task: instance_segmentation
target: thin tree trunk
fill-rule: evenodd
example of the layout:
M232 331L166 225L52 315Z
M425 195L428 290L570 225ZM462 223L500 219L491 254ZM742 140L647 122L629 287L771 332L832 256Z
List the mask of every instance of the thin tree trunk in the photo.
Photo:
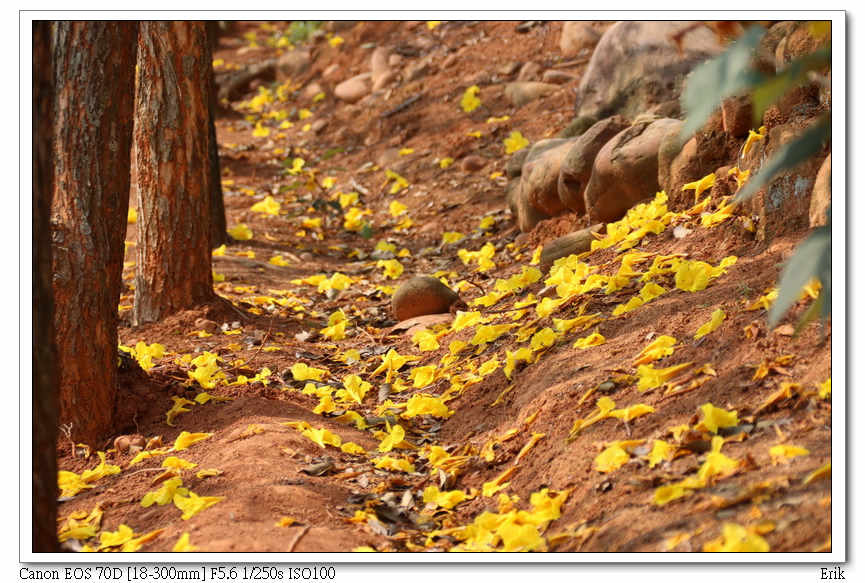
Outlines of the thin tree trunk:
M57 22L53 28L52 48L55 61L54 187L52 244L58 356L60 375L60 422L70 424L72 438L93 445L112 428L117 374L117 309L121 288L122 263L129 196L129 178L137 23L119 22Z
M209 161L208 72L212 65L208 57L204 22L142 22L140 27L132 164L132 189L136 194L139 213L138 259L133 316L134 325L156 321L168 315L212 300L215 296L212 289L210 230L211 179Z
M208 21L206 24L207 44L206 66L207 70L208 106L209 113L208 127L210 138L208 153L211 190L210 211L210 223L211 232L210 243L211 249L233 241L227 232L227 228L221 179L220 164L215 124L215 119L217 108L217 92L212 64L213 52L217 45L219 29L217 21Z
M58 552L58 542L56 530L57 466L55 453L59 416L58 375L54 334L54 306L51 287L51 252L50 215L53 181L51 158L53 84L50 39L50 22L33 22L33 193L33 247L32 304L33 310L32 367L33 376L32 411L32 552Z

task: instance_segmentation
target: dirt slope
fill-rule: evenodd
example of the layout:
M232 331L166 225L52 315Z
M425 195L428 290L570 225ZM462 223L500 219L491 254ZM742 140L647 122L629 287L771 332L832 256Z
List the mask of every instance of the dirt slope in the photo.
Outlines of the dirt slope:
M830 551L831 480L824 473L805 479L830 461L831 398L819 388L830 376L830 343L816 323L794 338L789 331L808 304L802 300L775 332L766 329L765 308L747 309L776 284L779 268L805 232L761 244L735 219L702 228L699 214L679 217L658 235L648 234L627 252L609 246L582 259L604 276L616 275L624 253L644 253L633 265L638 275L646 273L658 255L718 265L729 256L738 258L699 292L679 290L670 272L653 279L668 291L637 309L612 315L644 287L637 277L612 294L599 287L540 316L529 303L523 312L512 308L521 300L540 298L546 275L487 308L471 304L502 280L529 269L536 246L583 224L570 215L545 222L528 235L518 235L504 201L504 138L517 129L531 142L554 135L572 120L574 88L587 59L568 62L558 54L559 23L541 23L519 33L515 22L443 23L431 30L425 23L361 23L310 42L312 65L289 82L257 81L225 106L218 127L229 227L246 224L253 234L214 257L215 288L227 302L179 314L156 325L120 330L122 345L160 343L167 351L146 375L131 364L125 368L119 416L132 420L118 432L157 436L169 447L184 432L213 434L183 450L156 455L130 467L134 453L102 448L121 472L100 478L60 506L61 523L74 513L102 507L101 533L129 525L136 536L161 531L140 550L170 552L185 532L199 551L424 551L428 550L701 551L734 544L734 535L777 552ZM411 339L420 328L400 330L390 316L390 292L415 273L443 276L490 325L516 324L511 330L488 343L472 344L480 324L438 335L439 348L423 351ZM427 72L389 86L377 97L353 106L337 100L322 73L336 63L338 80L368 71L372 43L399 48L401 68L428 58ZM240 23L229 26L215 55L217 71L277 57L286 23ZM499 89L517 64L530 60L577 75L556 92L520 108L510 106ZM175 504L141 506L142 497L170 483L160 467L171 454L198 465L176 472L193 494L223 498L186 520ZM665 335L678 340L673 353L651 364L657 369L692 363L669 382L643 392L635 357L651 342ZM533 335L564 320L597 313L598 318L531 350L537 360L504 372L509 353L530 345ZM218 353L224 378L206 389L190 380L191 358ZM72 455L72 443L59 443L60 469L79 473L98 464L97 456ZM457 250L478 251L486 242L495 246L494 267L484 272L462 262ZM329 434L302 433L304 422L363 447L362 455L315 443ZM573 430L576 422L593 418L603 397L630 411ZM389 350L416 358L386 380L386 371L376 372ZM338 398L347 374L371 383L366 396ZM178 398L193 400L203 392L228 400L189 404L167 425L166 414ZM483 107L467 115L458 106L464 90L477 83ZM340 309L348 319L344 338L334 340L321 333ZM708 403L738 416L716 429L701 410ZM365 211L372 232L345 229L346 213ZM719 327L698 340L694 335L721 308L727 317ZM409 417L409 398L429 394L428 413ZM387 456L411 464L410 471L376 468L373 461ZM772 457L769 449L780 444L806 448L807 455ZM280 205L276 216L250 209L268 194ZM298 363L327 371L319 383L302 380ZM392 280L378 261L396 256L405 271ZM410 375L421 366L436 366L436 375L429 385ZM469 497L447 509L460 495L436 499L430 485ZM326 289L337 272L352 280L345 290ZM604 343L579 349L574 343L597 332ZM340 207L338 193L359 193L357 205ZM324 99L301 95L312 82L320 83ZM395 192L386 170L394 171L408 183ZM453 340L471 343L449 360ZM461 232L466 238L445 245L445 232ZM465 170L465 157L477 156L481 162ZM391 214L393 200L405 205L405 212ZM217 476L197 477L202 469L219 469ZM97 537L77 543L97 548ZM132 302L129 288L120 312ZM663 457L657 439L671 448ZM674 225L690 230L677 238ZM126 239L135 243L134 223Z

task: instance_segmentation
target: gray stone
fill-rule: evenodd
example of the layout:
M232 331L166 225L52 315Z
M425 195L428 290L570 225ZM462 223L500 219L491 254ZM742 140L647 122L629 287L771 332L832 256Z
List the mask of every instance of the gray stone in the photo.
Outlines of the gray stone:
M615 24L604 33L594 51L578 88L576 114L602 118L617 113L630 117L647 110L653 105L678 98L685 75L701 62L722 52L724 48L713 33L705 27L699 27L687 33L682 39L681 47L677 47L670 36L693 24L689 22L648 21L623 21Z
M636 203L655 194L659 190L658 177L658 152L662 138L674 128L681 127L682 121L664 118L650 123L636 124L617 134L602 147L595 158L591 176L584 195L588 215L593 222L609 222L618 220Z
M563 206L582 216L586 211L584 192L591 176L592 169L596 155L605 144L617 134L630 125L624 117L614 116L597 122L575 140L571 146L561 165L557 186L558 197Z
M539 82L520 81L509 83L505 86L504 93L507 99L516 107L520 107L530 102L554 92L561 88L557 85Z

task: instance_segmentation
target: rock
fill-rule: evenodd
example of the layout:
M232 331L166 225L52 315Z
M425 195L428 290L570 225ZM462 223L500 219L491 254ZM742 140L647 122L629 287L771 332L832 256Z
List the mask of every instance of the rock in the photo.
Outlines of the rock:
M488 160L480 156L474 155L469 155L464 158L461 163L461 167L463 171L468 172L476 172L482 169L487 164Z
M276 60L276 67L277 81L284 82L305 72L309 69L312 59L309 51L304 49L296 49L284 53Z
M824 157L818 154L789 169L777 174L748 201L749 213L758 216L756 237L760 241L768 243L776 237L805 229L810 225L811 200L818 173L824 161ZM748 169L755 173L763 160L772 158L780 148L797 138L807 129L807 125L798 121L781 125L770 129L761 147L753 148L746 158L740 162L740 168Z
M541 65L535 62L529 61L522 66L517 77L517 81L537 81L541 71Z
M614 116L598 122L593 125L573 142L567 154L562 162L557 183L558 196L563 206L582 216L586 211L584 192L590 178L595 158L600 149L612 138L630 125L626 119L620 116Z
M461 301L459 295L435 277L429 276L415 276L399 287L392 297L392 309L395 319L401 321L418 316L448 312L454 303Z
M355 103L370 93L372 88L371 73L364 73L353 77L337 85L334 90L334 95L339 99L351 103Z
M673 99L654 105L646 112L653 115L657 118L655 119L668 118L682 119L680 99Z
M385 47L377 47L373 52L370 59L371 63L371 71L373 87L373 91L380 89L393 78L393 74L389 65L390 50Z
M429 73L431 69L431 56L428 56L421 60L413 62L406 66L404 73L404 77L407 82L415 81L423 77Z
M381 168L390 168L392 165L400 160L399 149L397 148L386 148L376 157L376 164Z
M499 74L505 77L510 77L516 73L520 69L521 65L519 62L509 62L501 66L496 70Z
M724 48L713 33L705 27L699 27L684 35L680 48L671 40L671 35L691 25L691 22L647 21L621 21L608 28L598 43L578 87L576 106L576 115L591 115L600 119L617 113L630 117L647 110L653 105L678 98L685 75L701 62L722 52Z
M818 172L811 195L809 215L809 223L812 228L827 224L827 214L831 201L831 153L825 159Z
M789 29L777 46L774 53L775 57L775 65L778 70L785 69L793 61L806 55L814 52L824 44L827 39L819 39L812 35L810 31L810 22L805 21L803 22L796 22Z
M573 81L579 78L577 75L564 71L553 69L551 69L544 72L542 76L542 82L553 84L565 84Z
M603 226L602 224L597 224L563 236L544 244L540 258L540 267L542 271L546 272L557 259L575 254L579 254L590 250L591 242L596 238L591 234L594 232L599 232Z
M765 74L775 74L778 68L776 64L776 51L778 46L795 27L795 21L783 21L772 25L761 39L758 44L752 63L755 68Z
M315 82L312 82L302 89L301 95L304 100L310 101L318 94L324 91L323 87L319 83Z
M611 222L620 219L629 208L641 200L652 196L659 190L658 177L658 152L662 138L674 128L681 127L682 121L664 118L650 123L636 124L620 132L602 147L595 158L591 176L584 195L588 217L594 222Z
M572 147L572 141L564 139L563 143L551 148L524 164L521 176L522 188L529 203L536 209L549 216L554 216L562 212L566 208L559 199L558 186L560 168L563 160Z
M591 23L586 21L568 21L563 24L560 38L559 47L561 52L564 57L576 57L584 49L592 49L597 45L600 38L600 34L592 28Z
M219 325L215 322L211 320L204 318L199 318L194 321L193 327L198 330L203 330L206 332L213 334L219 330Z
M506 165L506 176L510 179L512 179L520 176L522 172L522 166L525 161L527 156L530 152L530 148L526 147L512 154Z
M397 54L391 54L388 58L388 66L392 68L399 67L404 63L404 59L401 55Z
M326 127L328 123L326 119L318 119L311 124L311 129L315 134L319 133Z
M721 104L722 122L724 131L734 137L741 137L747 134L753 123L753 108L751 100L748 96L735 96L725 99Z
M322 73L321 78L328 82L335 82L340 77L341 67L337 63L333 63L326 68Z
M580 136L587 130L600 120L591 116L581 116L573 119L568 126L561 130L557 136L559 138L571 138Z
M396 77L396 73L391 70L387 70L375 81L372 88L373 92L379 91L383 89L391 83Z
M520 179L510 180L506 187L505 197L507 205L510 210L512 215L515 219L518 215L518 204L517 197L519 193Z
M509 83L505 86L504 93L506 97L511 103L517 107L524 105L539 98L547 95L560 89L557 85L539 82L526 82L518 81Z
M527 196L522 186L521 179L514 194L514 200L516 204L516 218L518 227L522 233L527 233L533 230L536 225L542 221L551 217L537 209L530 204Z

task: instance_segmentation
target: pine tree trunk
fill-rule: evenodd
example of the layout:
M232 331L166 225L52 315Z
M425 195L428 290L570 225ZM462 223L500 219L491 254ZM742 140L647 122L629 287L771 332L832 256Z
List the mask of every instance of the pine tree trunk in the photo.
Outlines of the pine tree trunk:
M32 552L58 552L58 541L56 531L57 466L55 454L59 415L58 376L53 320L54 310L51 286L51 249L50 216L53 180L51 160L52 114L53 87L49 22L33 22L33 221L32 294L33 317L32 354L33 387L32 400Z
M207 43L208 49L206 57L209 119L208 124L210 139L210 146L208 150L209 168L211 183L211 198L210 202L211 234L210 243L211 249L233 241L227 232L223 193L221 183L221 175L215 124L215 119L217 108L217 91L212 64L212 55L218 41L218 22L209 20L206 24Z
M54 178L52 257L54 279L55 321L60 377L60 422L71 424L72 439L94 445L111 429L117 378L117 325L126 222L129 198L129 178L137 24L133 22L58 22L53 26L52 45L55 69Z
M138 254L133 317L134 325L157 321L168 315L213 300L210 237L211 178L209 161L210 135L208 128L208 74L212 65L209 58L204 22L142 22L140 28L132 162L132 189L137 199L139 214Z

